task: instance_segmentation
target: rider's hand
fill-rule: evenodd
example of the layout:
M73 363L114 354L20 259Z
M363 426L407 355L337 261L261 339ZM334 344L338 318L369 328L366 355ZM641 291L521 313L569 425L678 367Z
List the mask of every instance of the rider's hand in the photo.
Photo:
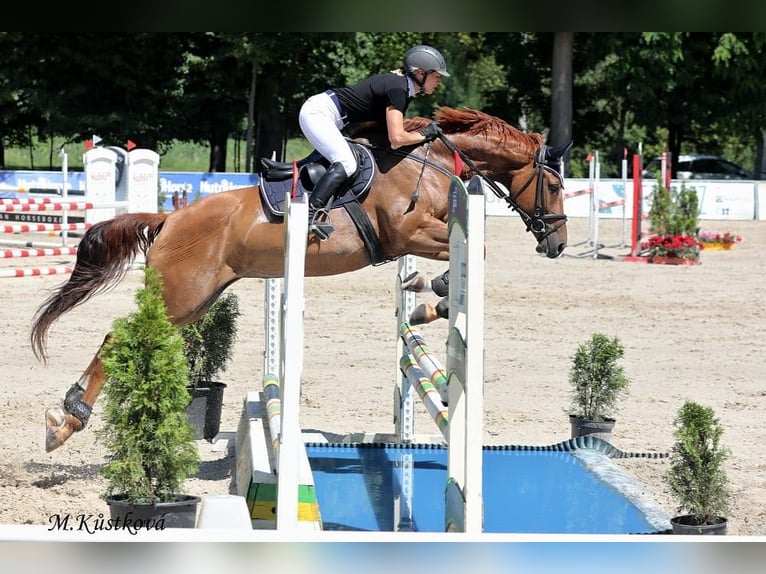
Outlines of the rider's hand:
M436 122L433 122L420 131L420 134L424 137L426 142L431 142L433 141L442 135L442 131Z

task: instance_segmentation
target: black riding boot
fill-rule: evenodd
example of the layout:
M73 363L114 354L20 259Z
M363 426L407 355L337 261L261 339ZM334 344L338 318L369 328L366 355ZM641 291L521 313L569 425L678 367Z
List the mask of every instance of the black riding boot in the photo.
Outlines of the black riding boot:
M314 232L321 240L326 240L335 229L329 221L317 221L317 216L323 212L329 216L325 208L327 204L339 188L348 178L342 163L335 162L330 165L317 184L311 194L309 202L310 210L310 231Z

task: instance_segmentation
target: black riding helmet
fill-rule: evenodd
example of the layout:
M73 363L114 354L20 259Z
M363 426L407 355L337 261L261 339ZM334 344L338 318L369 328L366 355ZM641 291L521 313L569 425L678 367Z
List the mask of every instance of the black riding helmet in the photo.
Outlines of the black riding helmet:
M404 57L404 70L422 90L425 83L426 76L430 73L436 72L445 77L449 77L451 75L447 72L445 59L439 51L432 47L427 45L417 45L407 51ZM415 73L418 69L422 70L426 73L422 82L416 79Z

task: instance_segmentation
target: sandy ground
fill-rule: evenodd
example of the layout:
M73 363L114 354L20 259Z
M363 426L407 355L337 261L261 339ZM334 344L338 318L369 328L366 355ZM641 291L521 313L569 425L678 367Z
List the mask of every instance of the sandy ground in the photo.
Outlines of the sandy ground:
M627 349L623 363L632 384L618 414L612 442L622 450L668 452L672 443L672 422L678 408L688 398L713 407L725 428L724 441L734 454L726 469L737 492L729 523L729 535L766 536L766 398L762 354L766 331L765 263L760 251L766 240L766 223L702 221L703 230L738 232L745 240L731 252L704 251L701 266L660 266L589 257L549 260L535 254L533 241L515 218L489 218L486 285L485 444L549 445L569 438L567 372L576 346L596 331L619 336ZM88 427L51 454L44 451L44 410L56 405L84 369L116 317L131 312L142 272L133 270L124 283L63 317L50 331L49 364L36 362L28 342L32 317L49 290L64 280L62 276L4 279L2 333L4 383L0 409L0 524L48 524L52 514L108 513L102 496L105 484L98 472L105 460L96 432L102 421L98 402ZM395 348L394 294L396 263L336 277L306 280L305 360L300 419L303 428L339 435L354 432L393 432L392 402L397 366ZM227 372L222 431L235 431L246 391L260 389L263 349L263 280L246 280L234 285L243 313L234 359ZM230 493L233 465L231 452L204 441L197 442L203 461L198 475L188 481L186 491L197 495ZM617 461L618 465L638 480L670 516L676 506L661 478L668 466L665 460ZM616 247L601 249L601 255L624 255L620 220L601 221L601 240ZM570 256L586 250L587 221L570 220ZM420 328L430 347L443 351L447 324L443 320ZM443 271L445 264L418 259L418 269L432 273ZM435 435L435 426L421 413L416 432Z

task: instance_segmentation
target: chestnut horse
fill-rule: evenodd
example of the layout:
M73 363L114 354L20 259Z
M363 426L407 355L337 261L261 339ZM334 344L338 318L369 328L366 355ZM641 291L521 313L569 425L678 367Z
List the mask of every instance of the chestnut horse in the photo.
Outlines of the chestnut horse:
M567 242L566 217L563 212L563 181L555 167L568 146L557 150L544 145L541 134L524 133L497 118L475 110L442 108L434 115L444 134L436 141L405 149L391 150L383 133L370 131L357 137L373 154L378 171L362 203L387 262L408 254L447 262L449 251L447 227L448 191L457 156L464 160L463 177L477 174L516 212L537 241L537 251L552 259L562 254ZM170 213L125 213L94 225L82 236L72 274L41 305L34 318L30 339L36 357L46 363L47 331L60 316L121 281L139 252L163 277L163 296L169 317L178 326L198 320L228 286L242 278L272 278L284 276L284 220L265 208L258 185L211 195ZM332 210L335 231L325 242L308 235L305 268L306 276L324 276L349 272L376 263L345 210ZM66 442L73 433L84 428L105 379L99 349L79 379L68 390L61 405L46 411L46 451L51 451ZM421 129L430 119L412 118L405 123L409 131Z

